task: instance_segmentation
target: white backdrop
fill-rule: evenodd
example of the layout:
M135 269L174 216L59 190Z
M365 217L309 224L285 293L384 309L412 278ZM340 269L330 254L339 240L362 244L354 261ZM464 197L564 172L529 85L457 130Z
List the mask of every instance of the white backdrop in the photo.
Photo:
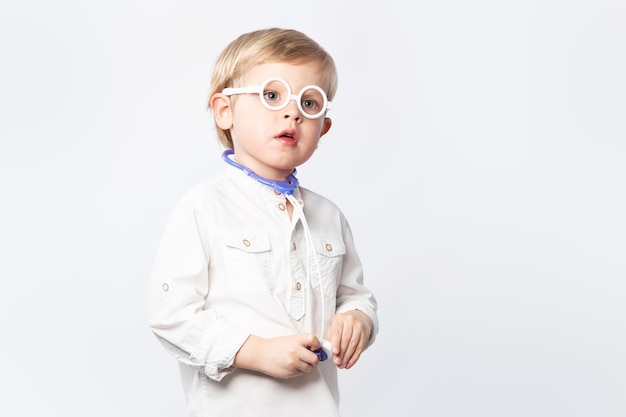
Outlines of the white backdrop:
M311 35L335 56L340 73L340 87L331 113L335 123L312 160L298 170L301 183L335 200L350 220L366 270L366 280L379 299L381 329L378 339L355 369L341 372L344 417L393 415L440 417L477 416L626 416L626 4L622 0L432 1L343 2L116 0L95 2L31 0L0 6L0 135L1 139L0 296L0 416L183 416L184 403L176 366L148 330L145 312L146 281L163 225L175 201L191 186L223 169L211 119L204 106L213 61L225 45L241 33L268 26L293 27Z

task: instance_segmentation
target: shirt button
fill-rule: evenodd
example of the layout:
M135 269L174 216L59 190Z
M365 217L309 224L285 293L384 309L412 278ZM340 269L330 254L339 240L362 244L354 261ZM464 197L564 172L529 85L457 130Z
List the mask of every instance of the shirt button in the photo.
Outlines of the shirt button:
M168 292L169 288L169 285L167 283L163 283L162 286L162 291L164 292Z
M297 282L296 285L296 290L299 291L302 289L302 286L300 282Z
M295 251L297 247L295 242L292 242L292 251Z
M244 239L243 242L244 246L249 247L250 245L250 241L246 239Z
M281 210L285 210L286 206L284 205L286 204L280 203L279 202L278 207Z
M331 252L333 248L331 244L327 243L325 246L326 250L329 252Z

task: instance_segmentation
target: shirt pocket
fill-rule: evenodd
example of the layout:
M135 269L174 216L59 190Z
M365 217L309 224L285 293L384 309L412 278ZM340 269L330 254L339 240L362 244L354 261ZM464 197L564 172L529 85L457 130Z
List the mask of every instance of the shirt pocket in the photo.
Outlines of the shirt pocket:
M259 293L274 289L275 284L271 272L271 246L268 234L242 234L244 233L225 236L223 250L225 267L228 275L227 279L229 288L236 291L251 293Z
M321 279L317 273L317 268L314 262L311 278L313 287L319 291L321 282L324 295L330 297L335 297L342 272L343 262L343 257L346 252L345 245L342 238L338 237L314 237L312 238L321 276Z

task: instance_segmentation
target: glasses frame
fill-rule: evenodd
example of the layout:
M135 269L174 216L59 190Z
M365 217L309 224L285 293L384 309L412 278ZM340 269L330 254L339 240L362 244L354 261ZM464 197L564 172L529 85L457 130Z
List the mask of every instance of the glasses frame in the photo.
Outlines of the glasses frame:
M263 106L270 110L277 111L281 110L287 107L292 100L296 101L297 106L301 114L308 119L316 119L322 116L328 111L332 109L332 102L329 101L325 92L321 87L314 85L308 85L302 88L297 95L292 94L291 86L283 79L278 77L273 77L266 80L259 86L233 87L229 87L222 90L222 94L229 96L241 94L258 94L261 102ZM286 87L288 99L280 106L272 106L264 100L263 95L266 86L270 83L276 81L281 83ZM321 111L312 115L305 112L302 106L301 100L304 93L311 89L315 90L321 94L323 99L323 106Z

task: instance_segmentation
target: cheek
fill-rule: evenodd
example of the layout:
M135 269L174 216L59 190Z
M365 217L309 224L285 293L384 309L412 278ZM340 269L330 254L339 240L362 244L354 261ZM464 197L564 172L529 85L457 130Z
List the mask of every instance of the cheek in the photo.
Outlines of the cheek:
M249 131L253 131L259 129L264 123L264 118L260 115L258 110L253 108L245 108L241 106L234 112L233 119L233 129L239 130L240 132Z
M310 132L316 136L316 138L318 138L322 136L324 131L324 123L322 122L318 122L316 121L312 126L310 130Z
M317 132L318 134L318 141L328 132L326 131L325 130L325 126L322 124Z

